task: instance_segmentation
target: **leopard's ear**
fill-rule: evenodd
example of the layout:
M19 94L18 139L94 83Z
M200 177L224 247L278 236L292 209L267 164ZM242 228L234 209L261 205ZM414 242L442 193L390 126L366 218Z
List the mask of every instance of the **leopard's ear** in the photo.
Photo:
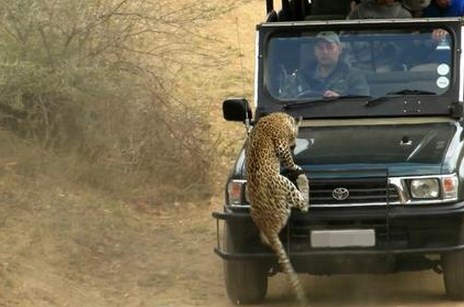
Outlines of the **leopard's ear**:
M293 118L293 138L296 138L299 132L299 128L302 123L304 117L300 116L296 118Z

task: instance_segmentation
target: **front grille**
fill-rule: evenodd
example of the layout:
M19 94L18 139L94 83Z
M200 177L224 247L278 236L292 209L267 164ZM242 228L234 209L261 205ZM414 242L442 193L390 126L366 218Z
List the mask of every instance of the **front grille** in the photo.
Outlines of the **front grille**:
M314 180L310 180L310 202L311 206L337 206L360 205L376 205L395 204L399 203L399 198L396 188L387 184L387 178L364 178L362 179L355 179L337 180L335 181L331 179L325 180L316 179ZM337 199L336 189L343 192L348 191L348 196L345 194Z

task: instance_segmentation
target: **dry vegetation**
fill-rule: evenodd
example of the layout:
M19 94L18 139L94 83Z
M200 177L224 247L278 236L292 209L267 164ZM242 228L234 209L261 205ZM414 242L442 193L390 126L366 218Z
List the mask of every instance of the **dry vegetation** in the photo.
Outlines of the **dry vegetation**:
M224 297L219 261L211 271L212 248L215 241L215 234L210 214L212 207L219 208L224 180L244 136L244 129L237 124L224 123L221 116L221 100L228 96L252 96L254 24L260 20L264 12L261 1L235 1L201 2L189 0L178 1L76 0L70 1L22 0L14 1L0 0L0 143L0 306L183 306L202 305ZM205 288L210 287L213 275L216 290L205 292Z
M30 143L32 147L54 154L53 159L66 160L55 167L49 165L40 171L59 169L68 175L72 181L84 183L122 195L141 194L151 186L157 186L160 197L191 198L197 191L199 198L211 194L211 175L229 141L212 128L212 119L219 115L211 109L219 109L220 96L235 87L236 82L229 83L222 73L239 51L208 30L208 24L245 3L230 0L212 4L193 1L129 1L125 0L83 1L42 1L22 0L13 2L1 0L0 13L3 19L0 29L0 43L4 52L0 66L0 122L3 129ZM29 161L16 161L22 165Z

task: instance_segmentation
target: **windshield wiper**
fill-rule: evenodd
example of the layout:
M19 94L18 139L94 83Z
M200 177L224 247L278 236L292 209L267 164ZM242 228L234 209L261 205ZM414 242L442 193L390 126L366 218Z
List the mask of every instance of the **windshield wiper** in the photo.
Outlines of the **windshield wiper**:
M368 101L365 104L366 107L376 105L390 100L391 98L403 95L403 96L424 95L436 95L437 93L429 91L419 90L403 89L403 90L395 92L390 92L385 96L378 97Z
M365 103L364 105L367 107L375 105L382 103L386 101L389 101L391 97L386 96L382 96L370 100Z
M390 92L386 95L435 95L438 93L434 92L422 90L418 90L404 89L396 92Z
M365 98L369 98L372 96L360 95L349 95L351 96L346 95L348 96L328 97L320 98L318 99L301 101L288 103L283 106L283 109L286 110L306 106L320 105L321 104L336 102L346 99Z

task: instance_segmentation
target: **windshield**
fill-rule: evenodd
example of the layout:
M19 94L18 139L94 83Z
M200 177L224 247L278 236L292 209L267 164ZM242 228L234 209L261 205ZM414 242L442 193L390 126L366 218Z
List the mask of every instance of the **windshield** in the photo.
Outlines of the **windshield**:
M303 99L307 100L336 97L355 97L364 96L379 97L401 95L441 95L448 90L452 82L452 45L451 34L442 29L395 31L389 30L370 30L346 32L335 32L331 31L315 32L280 33L271 37L267 45L265 72L265 83L268 93L276 99L287 101Z

